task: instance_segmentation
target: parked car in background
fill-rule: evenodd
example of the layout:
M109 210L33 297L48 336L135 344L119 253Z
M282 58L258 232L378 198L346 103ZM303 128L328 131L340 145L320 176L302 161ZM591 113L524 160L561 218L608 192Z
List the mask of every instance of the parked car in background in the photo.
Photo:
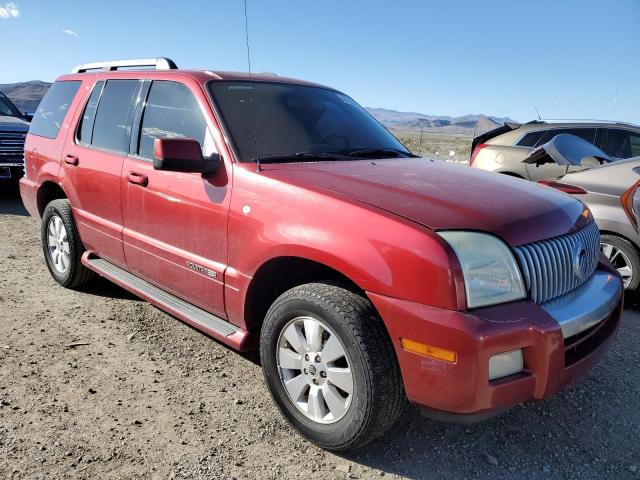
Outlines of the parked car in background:
M479 136L473 140L470 161L472 167L535 181L542 179L552 179L567 173L565 168L552 163L540 166L522 164L522 160L528 157L533 149L546 143L558 134L569 134L578 136L595 145L615 160L640 156L640 126L619 122L589 121L571 122L533 121L525 124L506 123L502 126ZM569 172L584 170L585 166L569 166Z
M27 116L20 112L16 106L0 91L0 182L16 182L23 176L24 158L24 145L26 134L30 126Z
M562 169L571 164L580 164L589 168L582 171L567 174L553 180L540 180L539 183L575 196L588 206L601 232L601 249L622 277L625 288L627 301L632 302L636 300L640 292L640 240L636 216L634 212L633 199L640 177L640 157L612 162L606 154L593 145L573 136L561 134L537 149L524 162L530 165L537 164L544 166L552 163Z
M415 156L351 98L329 87L271 75L179 70L170 59L151 59L83 65L54 82L40 105L27 138L26 175L19 184L26 210L41 220L41 239L45 262L53 278L64 287L78 288L98 273L239 351L259 348L265 382L279 410L302 435L326 449L343 450L359 447L390 429L408 400L432 417L457 421L481 420L522 402L549 397L586 372L607 350L619 326L623 290L620 276L599 253L599 232L588 209L570 196L531 183Z

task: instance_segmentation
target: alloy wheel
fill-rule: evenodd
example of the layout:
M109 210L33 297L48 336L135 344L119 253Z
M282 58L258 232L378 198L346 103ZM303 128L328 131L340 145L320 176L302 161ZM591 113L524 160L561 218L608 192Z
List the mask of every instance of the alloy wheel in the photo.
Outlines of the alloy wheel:
M627 288L631 283L634 274L631 262L628 256L620 249L608 243L601 242L601 250L620 274L622 276L624 287Z
M53 266L58 273L63 274L67 272L71 264L71 260L70 247L66 229L62 220L59 216L53 215L49 221L47 229L47 250Z
M301 413L315 422L326 424L337 422L348 413L354 390L354 381L350 363L345 349L341 341L329 327L317 319L305 316L295 318L288 323L281 332L277 344L277 363L281 381L290 399Z

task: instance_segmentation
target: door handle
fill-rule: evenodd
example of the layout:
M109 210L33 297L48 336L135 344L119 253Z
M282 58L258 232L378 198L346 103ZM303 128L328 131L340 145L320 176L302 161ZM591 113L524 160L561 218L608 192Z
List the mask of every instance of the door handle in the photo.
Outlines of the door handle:
M79 162L79 158L77 156L68 154L64 158L64 162L70 165L77 166Z
M146 175L135 172L130 172L127 178L129 183L130 183L138 185L145 187L148 185L148 178Z

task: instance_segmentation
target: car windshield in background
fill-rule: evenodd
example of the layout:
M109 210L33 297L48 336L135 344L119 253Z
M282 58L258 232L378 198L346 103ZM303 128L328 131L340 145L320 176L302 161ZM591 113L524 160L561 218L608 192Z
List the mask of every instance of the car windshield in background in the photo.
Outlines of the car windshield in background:
M325 88L283 83L236 81L217 81L209 83L209 89L224 120L242 162L255 162L258 157L262 161L323 161L365 158L388 158L413 156L400 142L353 100L344 94Z
M18 116L19 112L16 112L8 100L7 100L2 96L0 96L0 115L5 116Z

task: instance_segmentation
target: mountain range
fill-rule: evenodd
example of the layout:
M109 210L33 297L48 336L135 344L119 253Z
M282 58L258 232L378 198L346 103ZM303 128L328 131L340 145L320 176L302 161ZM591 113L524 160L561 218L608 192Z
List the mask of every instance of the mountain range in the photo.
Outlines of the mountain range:
M506 121L514 121L506 117L498 117L479 114L471 114L457 117L445 116L438 116L412 112L403 112L381 108L368 108L367 111L388 128L399 131L421 131L435 133L466 134L485 132L502 124ZM34 112L51 83L36 80L27 82L8 84L0 84L0 91L6 94L22 112Z

